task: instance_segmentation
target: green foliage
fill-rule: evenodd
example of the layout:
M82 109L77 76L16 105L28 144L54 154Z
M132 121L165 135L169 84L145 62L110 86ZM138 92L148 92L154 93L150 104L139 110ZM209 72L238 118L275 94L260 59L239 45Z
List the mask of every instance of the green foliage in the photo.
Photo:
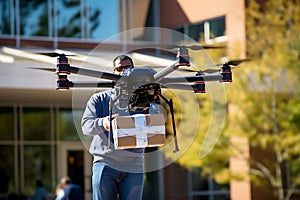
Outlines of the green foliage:
M179 156L171 151L166 151L165 154L167 158L172 159L189 170L195 167L201 167L203 176L213 173L216 179L219 183L228 183L229 177L228 163L230 152L230 148L226 149L229 146L228 137L221 134L220 138L218 135L219 130L214 130L215 127L220 127L215 124L218 123L222 123L222 120L212 120L213 117L222 118L226 111L227 102L222 95L219 99L219 94L213 94L221 92L225 89L221 83L216 82L214 83L206 83L206 88L207 92L204 94L195 94L191 91L165 91L164 95L173 99L174 103L176 124L177 129L178 141L181 155ZM202 51L191 51L190 56L195 64L194 68L198 70L208 68L214 64L213 60L217 60L225 55L224 50L214 50L208 55ZM170 134L170 140L173 140L171 121L167 120L167 130ZM209 151L208 155L202 158L200 156L200 151ZM210 133L216 134L219 138L214 138L214 135L210 136L208 130L210 130ZM212 150L202 148L212 145ZM203 145L205 137L208 145Z
M178 155L179 154L175 154L171 151L166 151L165 154L168 158L175 160L183 166L187 168L191 168L195 166L199 166L200 162L198 154L193 153L195 152L199 152L199 148L192 145L198 138L197 132L195 132L202 123L200 125L199 120L200 118L198 110L198 105L202 104L199 99L194 98L194 94L189 91L184 91L174 90L172 91L165 91L164 95L169 99L173 100L174 107L176 128L178 141L180 150L180 153L185 153L177 161ZM171 117L167 121L167 131L169 135L169 140L172 141L173 139L173 130L171 121Z
M197 97L200 110L200 125L197 129L194 139L185 152L176 162L188 168L201 167L203 174L211 174L219 182L227 182L232 178L242 180L245 175L229 171L229 158L236 158L245 159L251 166L250 172L253 176L249 177L253 183L274 188L274 193L278 199L289 199L294 189L300 186L300 161L299 157L300 147L300 123L300 94L298 77L300 66L300 0L287 1L283 0L268 0L261 4L253 0L249 0L247 5L246 14L247 55L255 60L245 64L233 73L234 83L225 86L227 97L226 105L221 105L220 109L224 106L228 106L227 120L221 135L211 152L204 158L199 159L199 151L207 130L211 121L211 108L213 103L208 94ZM188 132L190 134L191 124L186 123L193 117L193 109L189 103L190 99L186 98L185 103L180 105L180 111L188 110L188 114L181 115L181 124L187 132L178 132L183 139ZM247 139L251 148L266 152L268 156L261 158L251 155L250 159L242 154L248 144L244 144L230 141L232 137L239 137ZM211 51L209 59L215 60L225 55L224 51ZM208 57L198 56L195 62L200 66L207 62ZM290 176L285 178L284 167L290 166ZM284 188L285 184L289 185L289 188ZM288 184L284 180L291 180ZM184 141L179 138L179 142Z
M298 74L300 65L299 58L300 53L299 43L300 25L299 21L300 11L300 1L269 0L260 5L254 1L249 1L249 6L247 10L247 54L251 57L257 58L252 62L245 65L246 69L244 71L248 76L241 77L240 82L244 86L243 90L244 94L242 99L237 105L242 112L242 118L236 118L236 123L238 123L244 133L245 137L248 137L251 147L268 153L268 157L263 158L252 155L250 161L252 169L250 170L254 176L251 179L254 183L263 186L273 187L275 196L279 199L289 199L292 192L297 186L300 175L298 154L299 146L299 132L300 128L299 121L299 109L300 103L298 86L299 86ZM289 163L291 173L286 178L283 170L287 163ZM285 184L290 185L290 188L283 188ZM291 182L285 183L284 180L290 180ZM289 192L284 193L285 189Z

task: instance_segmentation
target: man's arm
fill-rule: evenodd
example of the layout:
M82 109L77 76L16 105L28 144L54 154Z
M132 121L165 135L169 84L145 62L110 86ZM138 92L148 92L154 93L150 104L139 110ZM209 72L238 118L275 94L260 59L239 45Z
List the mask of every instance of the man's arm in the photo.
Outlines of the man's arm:
M102 96L98 95L99 96L93 95L89 100L87 103L82 119L81 124L82 130L84 135L87 135L92 136L100 134L104 134L105 130L103 122L105 122L105 118L108 114L108 104L104 99L103 94Z

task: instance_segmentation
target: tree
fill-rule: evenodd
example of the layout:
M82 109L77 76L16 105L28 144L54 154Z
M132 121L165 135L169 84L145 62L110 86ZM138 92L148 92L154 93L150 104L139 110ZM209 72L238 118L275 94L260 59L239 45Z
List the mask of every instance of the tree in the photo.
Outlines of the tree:
M300 171L294 167L299 165L297 159L299 155L295 148L298 149L299 138L298 134L300 127L295 120L299 118L299 90L297 90L298 81L297 72L299 72L299 58L300 52L298 47L300 39L295 36L300 34L300 26L299 21L300 11L299 7L300 1L270 0L260 4L254 1L249 1L247 12L247 54L258 59L249 66L248 77L241 81L246 87L244 87L246 93L242 101L238 106L243 110L244 119L237 121L249 139L251 152L266 152L269 157L263 158L254 154L251 157L250 161L252 179L255 184L261 185L265 185L274 189L274 196L278 199L290 199L294 189L299 185ZM289 168L292 168L292 174L288 174ZM250 81L251 85L246 86Z
M199 102L201 109L201 127L198 131L194 141L183 156L176 161L189 169L195 166L203 168L203 173L213 175L216 181L225 183L233 178L242 180L248 174L234 174L228 170L229 158L241 156L241 146L232 142L231 137L236 136L247 138L250 146L250 157L245 157L250 167L250 179L255 186L266 187L274 193L274 199L287 200L291 198L295 189L300 185L299 135L300 127L299 121L300 117L300 96L298 75L300 67L300 0L291 1L279 0L256 1L252 0L247 2L246 20L247 46L247 55L255 59L248 64L244 63L244 68L234 71L235 84L225 86L227 95L228 117L221 136L209 155L199 160L199 153L206 129L209 125L210 107L212 103L207 95L199 97ZM187 109L182 106L182 110Z

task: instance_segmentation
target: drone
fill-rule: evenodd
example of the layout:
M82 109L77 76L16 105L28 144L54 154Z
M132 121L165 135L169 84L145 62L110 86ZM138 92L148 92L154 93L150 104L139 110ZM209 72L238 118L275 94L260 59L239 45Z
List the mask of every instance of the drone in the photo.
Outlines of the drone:
M165 88L172 89L187 90L199 94L205 93L205 82L216 81L223 83L232 82L232 75L231 66L236 66L247 59L231 61L216 66L220 69L212 69L196 71L189 69L184 70L190 72L195 72L195 75L189 76L168 77L169 74L183 66L187 67L191 66L188 50L196 48L200 46L179 46L175 48L177 52L175 61L168 66L157 72L150 67L138 67L126 69L121 75L105 72L71 66L68 61L68 55L56 53L42 53L52 57L58 57L55 73L57 76L57 90L68 90L71 88L114 88L115 91L111 98L112 103L109 105L116 105L118 109L125 110L125 109L131 112L140 111L147 111L152 103L160 104L162 100L168 105L171 113L173 131L175 142L175 148L174 152L178 152L179 150L176 133L176 129L174 115L173 103L172 99L168 99L162 95L161 90ZM68 79L69 74L76 74L91 77L104 79L107 81L95 82L73 82ZM110 115L112 116L112 108L110 108ZM215 47L207 47L211 49Z

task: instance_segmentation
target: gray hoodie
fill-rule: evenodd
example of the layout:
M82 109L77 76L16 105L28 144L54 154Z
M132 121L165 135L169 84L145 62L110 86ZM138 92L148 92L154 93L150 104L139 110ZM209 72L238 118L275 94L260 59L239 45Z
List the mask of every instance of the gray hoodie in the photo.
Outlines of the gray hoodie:
M144 164L144 148L140 148L121 150L114 150L113 139L111 135L111 142L110 147L113 151L108 151L108 136L109 132L105 130L102 124L102 118L109 116L109 105L111 96L115 90L111 89L103 92L97 93L91 96L91 97L87 103L85 111L82 118L82 130L84 135L93 136L93 139L90 145L90 152L94 158L94 162L102 162L111 167L120 170L130 172L143 172ZM157 108L154 104L150 109L151 113L157 112ZM125 111L113 111L116 113L123 112L122 115L126 115Z

